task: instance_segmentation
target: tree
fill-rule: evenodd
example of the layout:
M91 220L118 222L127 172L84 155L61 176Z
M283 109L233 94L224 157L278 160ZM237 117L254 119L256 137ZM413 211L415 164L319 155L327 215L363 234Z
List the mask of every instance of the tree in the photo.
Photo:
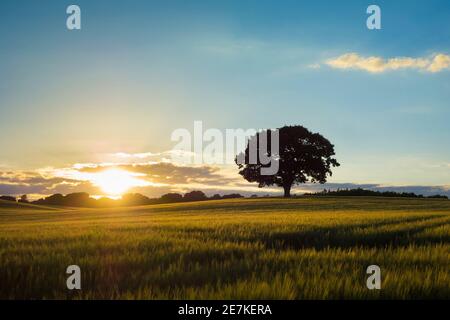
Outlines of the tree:
M61 194L54 194L48 197L44 198L43 198L33 202L34 204L47 205L64 205L64 196Z
M175 193L168 193L161 196L161 200L164 202L169 202L169 203L173 202L177 202L182 201L183 197L181 194Z
M64 198L63 205L67 206L80 207L94 207L95 205L95 199L91 198L89 194L84 192L77 192L79 193L75 193L67 194Z
M200 191L192 191L185 194L183 200L186 201L200 201L208 199L204 192Z
M18 202L24 203L28 203L29 202L28 200L28 196L25 194L21 196Z
M241 198L245 197L241 195L236 193L231 193L233 194L227 194L222 196L222 199L231 199Z
M147 197L141 194L137 193L127 193L129 194L124 194L122 197L122 205L133 206L135 206L146 205L150 203L150 199Z
M238 157L235 158L239 168L239 174L243 176L248 182L258 182L260 187L275 185L284 188L284 197L290 197L290 192L293 185L309 182L316 183L325 183L328 175L332 175L331 167L336 167L340 165L333 156L335 155L334 146L328 140L318 133L313 133L302 126L286 126L279 129L279 151L275 154L271 154L271 137L273 133L270 129L258 133L250 138L245 151L240 156L245 159L244 163L238 163ZM270 175L265 175L261 174L261 168L270 166L271 164L262 164L260 160L260 147L259 143L262 134L267 135L267 147L262 147L261 152L272 161L278 161L279 166L277 173ZM257 146L256 163L249 163L250 146Z
M33 202L34 204L49 205L65 206L80 207L95 207L96 200L90 197L88 193L81 192L79 193L72 193L65 196L61 194L55 194L50 196Z
M16 202L16 198L12 196L0 196L0 200L9 201L11 201Z

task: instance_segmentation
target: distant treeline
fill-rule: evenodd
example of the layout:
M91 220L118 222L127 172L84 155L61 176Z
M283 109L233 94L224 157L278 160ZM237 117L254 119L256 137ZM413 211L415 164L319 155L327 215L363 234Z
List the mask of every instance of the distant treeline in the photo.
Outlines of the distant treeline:
M114 199L103 197L98 199L92 198L89 194L84 192L67 194L68 195L56 194L34 201L28 201L27 196L24 195L18 198L11 196L0 196L1 200L42 205L76 207L87 207L94 208L109 207L132 206L171 203L213 200L228 199L245 198L242 195L235 193L224 195L215 194L209 198L203 191L192 191L183 195L178 193L170 193L162 195L160 198L150 198L138 193L132 193L123 195L121 199ZM315 193L306 193L299 197L320 196L366 196L387 197L420 198L449 199L444 195L438 195L426 196L413 193L387 191L383 192L358 188L356 189L339 189L335 191L324 189L323 191ZM258 195L254 194L250 198L258 198ZM268 194L261 197L270 197Z
M315 193L306 193L305 196L368 196L387 197L391 197L414 198L423 198L444 199L448 199L448 197L444 195L435 195L429 196L419 195L412 193L402 192L402 193L390 191L384 191L384 192L368 190L360 188L355 189L339 189L335 191L328 190L324 189L323 191Z
M93 208L100 207L108 207L131 206L183 202L226 199L242 198L243 196L237 193L224 195L223 196L216 194L211 197L207 197L205 193L201 191L192 191L183 195L178 193L169 193L164 195L159 198L150 198L138 193L132 193L123 195L122 198L117 200L105 197L97 199L93 198L87 193L82 192L78 193L73 193L65 195L60 194L56 194L34 201L28 201L26 196L22 196L18 199L11 196L0 196L0 200L28 203L40 205L65 206L72 207L89 207Z

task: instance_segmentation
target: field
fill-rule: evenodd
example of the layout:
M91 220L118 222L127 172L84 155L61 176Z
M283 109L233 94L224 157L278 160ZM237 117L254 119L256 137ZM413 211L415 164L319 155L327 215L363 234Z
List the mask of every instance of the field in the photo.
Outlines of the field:
M71 209L16 205L0 202L0 299L250 299L387 299L450 298L450 200L383 198L341 198L261 199L226 200L112 209ZM81 267L82 290L69 291L66 287L66 268L73 263ZM366 286L366 267L373 264L380 265L382 276L382 290L368 290Z

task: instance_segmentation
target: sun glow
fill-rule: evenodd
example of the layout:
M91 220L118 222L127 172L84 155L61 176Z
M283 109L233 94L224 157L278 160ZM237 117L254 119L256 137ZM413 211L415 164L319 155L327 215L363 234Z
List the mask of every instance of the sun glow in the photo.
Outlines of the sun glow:
M138 174L122 170L116 169L110 169L94 174L90 181L95 185L100 188L109 196L119 196L123 194L131 188L136 187L142 187L150 184L145 181L140 179Z

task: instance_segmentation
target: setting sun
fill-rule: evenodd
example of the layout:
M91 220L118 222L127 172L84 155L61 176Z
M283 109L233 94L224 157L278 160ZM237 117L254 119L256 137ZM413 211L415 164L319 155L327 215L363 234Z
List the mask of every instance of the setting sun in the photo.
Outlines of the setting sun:
M146 181L139 179L137 174L130 172L122 170L116 169L110 169L95 174L92 179L92 183L97 186L101 188L103 192L110 196L120 196L128 190L133 187L144 186L148 185Z

